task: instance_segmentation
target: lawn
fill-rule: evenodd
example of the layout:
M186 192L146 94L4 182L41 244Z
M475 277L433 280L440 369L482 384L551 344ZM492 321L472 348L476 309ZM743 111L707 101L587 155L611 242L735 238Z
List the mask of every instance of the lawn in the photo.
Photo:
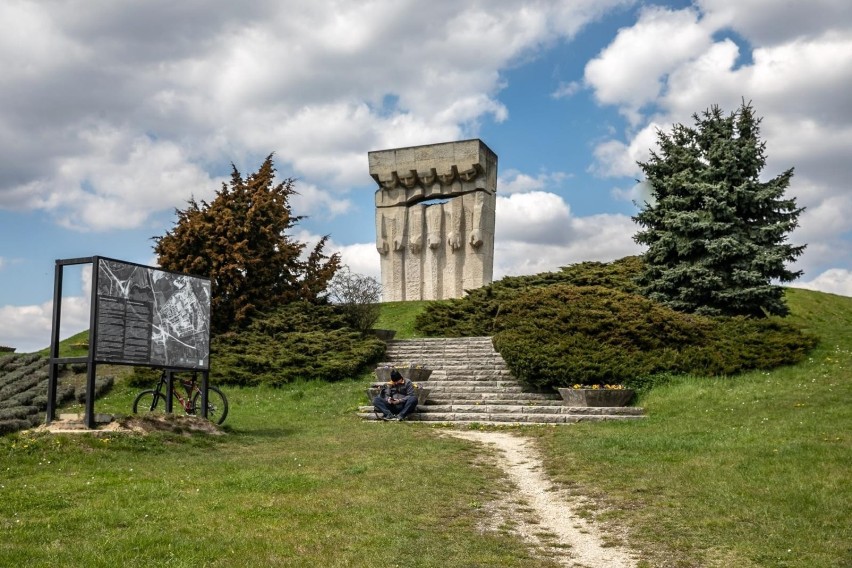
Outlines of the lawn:
M852 392L852 299L794 289L787 294L796 318L823 338L808 360L795 366L725 378L680 377L664 387L653 390L640 401L649 415L642 423L583 425L536 433L547 457L547 470L556 479L581 494L593 496L608 507L597 512L597 517L630 528L630 542L646 552L651 566L767 566L828 567L852 566L852 487L849 480L852 461L852 414L849 403Z
M296 566L543 567L556 566L507 532L487 532L478 528L490 500L507 486L476 445L440 436L442 429L414 423L367 423L354 417L370 375L335 383L300 383L278 388L224 388L232 404L224 436L185 436L175 434L85 436L17 434L0 438L0 566ZM573 492L593 498L583 514L606 523L642 554L644 566L835 567L852 565L850 398L852 371L852 299L792 289L789 296L795 319L824 338L809 360L792 367L725 378L678 377L645 395L640 402L649 412L646 421L517 429L537 440L551 476ZM111 393L96 403L97 412L127 413L135 391L120 380Z

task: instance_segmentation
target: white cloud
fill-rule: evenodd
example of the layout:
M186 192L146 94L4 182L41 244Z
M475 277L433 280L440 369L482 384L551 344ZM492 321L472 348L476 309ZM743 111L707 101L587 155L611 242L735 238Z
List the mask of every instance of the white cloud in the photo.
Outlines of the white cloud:
M294 211L301 215L313 216L318 215L328 219L349 212L352 206L351 201L331 192L319 188L312 184L296 183L295 188L297 193L290 198L290 203Z
M498 195L496 209L496 231L495 240L521 241L530 244L552 244L565 242L570 230L568 222L570 215L570 208L559 195L546 192L536 191L528 193L518 193L503 197Z
M640 253L640 248L631 240L636 227L629 217L621 215L596 215L588 217L572 218L567 221L569 227L562 236L562 240L558 242L532 243L525 240L515 240L498 237L495 244L495 280L507 275L523 275L555 270L570 264L592 260L605 262Z
M442 0L425 4L409 0L382 0L366 3L336 3L333 9L321 2L260 2L238 7L231 2L173 4L155 0L144 7L114 4L88 9L66 0L44 5L32 2L6 2L0 10L0 19L17 23L0 41L5 116L0 122L0 208L48 208L65 225L98 230L141 225L154 213L182 205L190 194L208 195L220 185L210 168L229 163L254 163L270 152L276 152L279 168L328 192L345 192L349 187L369 182L363 158L368 150L445 141L475 134L482 119L505 120L508 112L496 96L504 84L499 72L561 38L569 37L606 10L631 0L519 3L506 1L464 3ZM310 202L338 215L344 201L328 196Z
M631 121L623 136L601 140L595 147L595 163L590 170L601 176L640 176L635 161L645 161L656 146L655 133L658 128L668 129L672 123L694 124L691 115L718 103L727 113L738 108L742 100L751 101L761 121L761 134L766 143L767 163L762 175L766 180L793 166L796 171L788 194L808 209L800 218L801 227L792 234L791 241L809 245L794 267L810 274L852 262L845 220L852 214L852 198L847 189L852 167L847 155L852 143L852 107L844 94L852 82L852 11L847 3L825 1L814 7L787 1L788 8L803 19L801 26L769 0L700 0L697 8L675 11L657 8L645 9L634 25L620 30L614 41L586 66L586 82L601 103L614 105ZM744 43L724 36L732 29L743 35ZM650 53L663 53L658 61L650 61ZM751 53L740 52L751 47Z
M551 93L551 98L558 99L570 97L579 92L582 87L581 83L577 81L573 81L569 82L561 82L553 93Z
M198 198L210 198L222 179L213 179L199 167L190 163L183 151L174 142L153 140L144 136L133 136L130 132L118 130L106 125L100 125L79 134L79 143L90 150L91 154L59 158L52 177L38 180L12 190L13 195L26 195L26 202L16 204L49 210L62 225L70 228L100 230L140 227L151 213L171 208L175 205L184 203L193 195ZM4 196L0 192L0 205Z
M0 321L3 329L0 333L0 345L16 348L17 352L22 353L35 351L50 347L52 323L52 300L39 305L19 306L0 306ZM87 298L79 297L65 297L62 302L62 326L60 338L63 339L89 328L89 303Z
M16 348L17 352L22 353L37 351L50 346L52 328L53 300L36 305L16 306L8 305L0 306L0 345ZM60 339L64 339L89 328L90 319L91 265L79 270L83 293L79 296L62 297Z
M349 245L333 245L331 250L340 253L342 264L347 265L353 273L372 277L381 282L381 277L380 258L374 242L369 243L357 243Z
M705 14L708 22L714 29L731 28L763 45L788 41L790 38L803 37L821 33L828 29L849 29L852 21L852 5L845 0L810 0L806 3L795 0L697 0L697 4Z
M638 23L633 26L621 29L611 44L585 66L585 83L594 89L595 96L601 103L618 105L622 112L635 124L640 120L639 109L645 105L654 102L664 90L666 75L683 63L703 53L711 43L710 35L699 23L697 10L687 9L674 11L656 6L651 6L642 10Z
M811 280L794 284L794 287L814 290L846 296L852 296L852 271L838 268L827 270Z
M548 190L552 191L560 187L564 180L570 176L563 172L556 172L550 173L544 172L534 176L529 175L514 169L510 169L500 175L498 180L497 189L500 194L505 194L524 193L534 191Z
M589 260L608 261L641 252L631 238L637 227L628 216L603 214L584 217L572 216L569 207L560 196L544 191L510 195L506 198L498 195L495 244L495 279L508 275L530 274L557 269L561 266Z

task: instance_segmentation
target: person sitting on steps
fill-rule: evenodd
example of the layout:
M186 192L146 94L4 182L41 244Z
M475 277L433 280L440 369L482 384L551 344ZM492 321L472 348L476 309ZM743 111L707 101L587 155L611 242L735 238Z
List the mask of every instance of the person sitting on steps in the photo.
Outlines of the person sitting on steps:
M373 405L382 415L382 420L402 421L415 411L418 401L413 383L409 380L404 378L395 368L391 373L391 381L383 385L378 394L373 399Z

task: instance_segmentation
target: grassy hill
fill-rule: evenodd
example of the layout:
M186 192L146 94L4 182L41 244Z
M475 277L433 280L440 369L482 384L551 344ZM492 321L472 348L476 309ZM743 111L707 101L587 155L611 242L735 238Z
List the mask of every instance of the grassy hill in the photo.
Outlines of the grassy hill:
M510 530L483 533L479 527L494 493L512 489L483 458L483 447L439 436L440 429L416 424L366 423L354 417L372 375L366 373L333 383L295 381L277 388L262 386L225 388L232 407L223 437L186 436L177 431L138 436L111 434L99 438L20 433L0 437L0 525L4 529L0 565L173 566L366 566L386 558L390 531L399 550L414 550L406 565L418 567L518 566L540 568L557 566L550 557L529 549ZM847 567L852 559L852 489L848 480L852 453L852 336L852 298L790 288L791 320L820 337L819 345L799 364L727 377L673 375L668 383L641 395L649 417L641 422L517 428L519 434L533 438L545 457L547 473L564 489L589 498L582 514L609 525L612 537L638 549L644 566ZM97 412L127 413L136 390L121 379L96 405ZM423 307L397 305L379 327L397 327L402 335L414 332L411 320Z

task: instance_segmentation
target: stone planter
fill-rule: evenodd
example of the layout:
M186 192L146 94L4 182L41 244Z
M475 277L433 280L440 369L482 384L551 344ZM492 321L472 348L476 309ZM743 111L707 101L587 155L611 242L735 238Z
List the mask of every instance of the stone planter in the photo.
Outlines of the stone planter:
M388 366L382 367L376 367L375 372L377 382L382 383L390 382L390 377L392 368Z
M625 406L630 402L636 392L631 389L589 389L557 388L563 399L564 406L589 407L602 407Z
M427 381L433 372L432 369L404 367L397 369L403 377L415 383Z
M407 367L395 368L404 378L416 383L427 381L433 372L432 369ZM378 382L389 382L391 373L395 367L383 366L375 369L375 374Z

